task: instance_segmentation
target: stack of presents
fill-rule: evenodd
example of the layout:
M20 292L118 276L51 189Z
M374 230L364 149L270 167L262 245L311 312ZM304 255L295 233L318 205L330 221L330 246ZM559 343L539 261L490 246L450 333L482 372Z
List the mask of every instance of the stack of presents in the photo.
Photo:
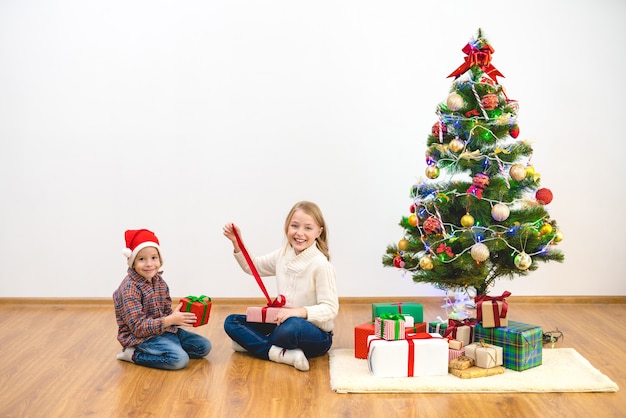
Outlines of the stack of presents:
M355 357L366 360L372 375L379 377L404 377L444 375L451 374L460 378L474 378L504 373L505 368L517 371L523 371L542 364L543 333L540 326L510 320L507 299L509 292L504 292L501 297L479 296L475 299L475 317L455 318L449 315L445 321L438 316L436 321L424 322L422 305L414 302L372 303L372 321L354 327Z

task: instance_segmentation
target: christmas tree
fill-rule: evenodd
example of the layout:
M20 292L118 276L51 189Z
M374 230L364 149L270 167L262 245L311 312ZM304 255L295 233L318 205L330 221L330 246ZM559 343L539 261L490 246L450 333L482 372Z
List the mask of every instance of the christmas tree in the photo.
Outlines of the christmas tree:
M401 220L400 225L404 230L403 238L396 244L388 245L382 265L401 269L411 274L414 282L431 284L443 290L475 289L477 295L486 295L496 279L523 276L538 268L538 262L563 261L563 253L555 247L562 239L562 233L546 209L553 197L551 190L540 187L540 176L531 163L533 149L527 141L517 140L520 131L517 122L518 103L508 97L498 78L503 76L490 62L494 51L479 28L476 39L469 42L462 50L466 55L463 64L450 74L454 81L446 101L436 108L437 119L427 140L425 179L411 187L409 211Z

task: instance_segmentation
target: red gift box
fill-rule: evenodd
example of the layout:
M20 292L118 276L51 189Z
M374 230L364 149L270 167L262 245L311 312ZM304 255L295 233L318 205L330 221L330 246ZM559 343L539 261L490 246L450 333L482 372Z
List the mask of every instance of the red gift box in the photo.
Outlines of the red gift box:
M212 304L210 298L204 295L198 297L194 296L189 296L180 299L183 304L181 311L196 313L196 321L193 325L193 327L197 327L208 323L211 308Z
M375 327L374 322L369 322L359 325L354 328L354 336L355 354L355 358L367 359L368 351L368 341L367 343L368 336L375 334Z

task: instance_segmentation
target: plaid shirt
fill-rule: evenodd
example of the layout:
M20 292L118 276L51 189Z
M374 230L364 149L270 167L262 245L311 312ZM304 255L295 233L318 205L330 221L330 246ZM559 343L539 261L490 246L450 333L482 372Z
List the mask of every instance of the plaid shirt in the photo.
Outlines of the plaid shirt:
M168 332L176 333L178 328L174 325L164 329L163 318L173 312L171 299L168 286L162 277L161 272L157 273L150 281L141 276L133 269L129 268L128 273L118 288L113 294L113 298L118 329L118 334L117 338L123 347L134 346L152 337Z

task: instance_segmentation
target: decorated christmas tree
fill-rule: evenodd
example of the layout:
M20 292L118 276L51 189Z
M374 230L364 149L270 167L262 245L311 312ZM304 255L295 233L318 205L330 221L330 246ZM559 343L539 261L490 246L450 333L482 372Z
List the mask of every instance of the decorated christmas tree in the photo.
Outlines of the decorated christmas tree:
M491 62L493 50L479 28L476 39L470 41L462 50L466 54L463 64L447 77L455 77L447 100L437 106L437 119L427 140L425 178L411 187L409 210L399 224L405 230L398 244L388 245L382 264L409 272L416 283L429 283L441 289L457 291L473 288L478 295L486 295L496 279L523 276L538 268L538 262L563 261L564 255L555 246L563 238L555 220L550 217L546 207L553 199L551 190L540 186L540 176L531 163L533 149L527 141L517 139L520 132L517 122L518 103L508 97L498 78L504 77Z

